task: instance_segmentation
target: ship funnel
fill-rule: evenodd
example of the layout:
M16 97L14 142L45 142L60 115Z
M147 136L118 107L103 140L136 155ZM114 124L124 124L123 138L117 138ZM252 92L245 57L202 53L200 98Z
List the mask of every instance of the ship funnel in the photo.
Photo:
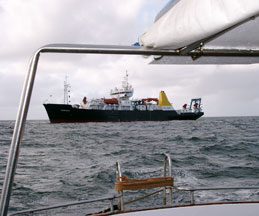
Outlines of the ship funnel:
M159 95L159 99L158 104L160 106L171 106L171 103L169 102L167 97L164 91L161 91Z

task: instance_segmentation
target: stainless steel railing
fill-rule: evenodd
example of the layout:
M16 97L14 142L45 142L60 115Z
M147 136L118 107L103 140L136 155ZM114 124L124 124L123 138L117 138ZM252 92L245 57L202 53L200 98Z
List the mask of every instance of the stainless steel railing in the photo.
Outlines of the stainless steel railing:
M8 214L10 216L28 214L32 214L38 212L52 210L54 209L68 207L78 205L93 203L98 202L107 201L107 199L110 203L110 206L106 213L114 213L114 200L119 199L121 198L121 194L119 195L115 195L107 197L99 198L100 199L85 200L77 201L63 204L59 204L40 208L19 211ZM248 187L223 187L193 188L188 188L176 187L172 188L168 187L167 188L178 191L183 191L190 192L190 196L191 200L190 203L191 205L195 205L195 198L194 193L198 191L210 191L231 190L259 190L259 186L250 186ZM160 190L156 191L141 198L132 201L126 202L123 204L125 205L138 201L141 199L154 195L160 192L163 192L164 188ZM170 201L170 205L167 207L173 207L172 203ZM172 193L170 193L170 200L172 200Z
M25 125L31 97L38 64L40 58L40 54L45 53L56 53L91 54L113 54L136 55L179 55L179 52L175 50L155 50L147 49L142 47L124 46L91 45L83 44L52 44L41 47L37 50L33 55L30 61L28 70L25 79L17 115L14 130L10 147L4 182L2 190L0 205L0 216L6 216L8 212L9 204L11 195L12 187L14 181L15 171L17 166L21 142Z
M123 191L119 191L119 200L118 204L121 210L124 210L124 206L128 204L148 197L160 192L163 192L163 204L165 207L166 203L166 190L169 190L169 202L172 207L172 187L164 187L163 189L156 191L142 197L126 202L126 203L124 202ZM164 177L169 176L167 177L172 177L172 166L171 159L169 154L163 154L165 155L164 160L164 167L163 171ZM122 175L120 164L117 160L116 165L116 176L120 178L118 179L121 179ZM167 165L168 163L168 167Z
M185 191L190 192L190 203L194 205L195 203L195 192L200 191L212 191L229 190L252 190L254 189L259 190L259 187L257 186L250 186L246 187L213 187L209 188L211 187L203 188L186 188L178 187L174 187L174 190L181 191Z
M167 176L172 177L172 162L169 154L165 154L164 161L164 177L166 177ZM172 188L169 188L169 202L171 206L172 204ZM163 197L163 205L166 205L166 188L164 188ZM167 167L167 162L168 164L168 170ZM167 173L167 169L168 171L168 176Z
M67 203L63 204L59 204L45 207L34 209L25 210L14 212L7 215L11 216L25 214L32 214L36 212L45 211L60 208L68 207L72 206L85 204L99 202L109 200L110 202L110 206L109 211L111 214L114 210L113 202L118 196L113 195L113 196L96 199L88 200L84 200Z

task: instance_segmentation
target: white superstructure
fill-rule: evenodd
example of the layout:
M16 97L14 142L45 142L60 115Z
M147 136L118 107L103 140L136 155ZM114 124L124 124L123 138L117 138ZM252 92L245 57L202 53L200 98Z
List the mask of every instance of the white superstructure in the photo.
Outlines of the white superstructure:
M115 97L120 101L129 101L129 98L133 96L134 91L133 87L129 84L128 79L128 74L126 71L126 76L125 76L123 81L122 82L122 88L118 89L117 87L110 92L111 97Z
M150 98L134 100L129 99L133 96L134 90L134 89L128 80L128 74L126 71L126 74L122 82L122 84L120 88L115 87L115 88L110 91L110 94L111 98L105 99L107 98L92 99L88 101L87 101L85 96L80 106L81 109L108 110L127 110L131 111L136 110L145 111L147 110L152 111L157 110L170 111L174 110L173 106L168 102L167 104L163 104L162 99L161 100L160 98L161 104L157 98Z
M173 106L169 101L164 91L160 91L159 98L148 98L133 100L129 99L133 96L134 90L131 84L129 84L127 71L120 88L116 87L110 91L111 98L104 98L92 99L87 101L86 97L84 97L79 107L80 109L97 110L124 110L131 111L135 110L142 111L153 111L157 110L168 111L173 111L175 110ZM191 103L189 107L183 106L183 109L177 111L177 113L187 113L200 112L202 111L201 104L201 98L197 99L192 99Z

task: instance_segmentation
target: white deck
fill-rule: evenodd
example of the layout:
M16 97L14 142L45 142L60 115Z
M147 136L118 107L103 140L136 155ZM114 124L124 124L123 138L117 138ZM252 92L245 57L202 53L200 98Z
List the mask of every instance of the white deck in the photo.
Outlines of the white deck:
M159 215L166 216L220 216L258 216L259 214L259 203L248 203L250 204L244 203L246 204L219 204L215 205L193 206L183 207L173 208L163 209L135 212L120 214L117 215L119 216L161 216Z

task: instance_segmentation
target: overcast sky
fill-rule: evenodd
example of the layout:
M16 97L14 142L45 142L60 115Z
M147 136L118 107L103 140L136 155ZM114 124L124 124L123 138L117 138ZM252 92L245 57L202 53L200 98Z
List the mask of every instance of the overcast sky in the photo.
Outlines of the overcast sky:
M129 76L129 80L134 88L134 98L149 97L158 97L159 91L164 90L175 109L181 108L184 103L189 103L192 97L201 97L206 116L240 116L259 115L258 77L259 78L258 64L246 65L186 65L155 65L147 64L153 59L140 56L122 56L51 54L43 54L40 59L28 119L47 119L47 115L42 104L46 101L56 103L63 103L63 85L66 74L71 87L71 103L80 103L84 95L88 98L109 97L110 89L120 85L127 69ZM155 16L168 0L72 0L54 0L50 1L42 0L0 0L0 23L1 29L0 42L0 120L12 120L16 117L22 86L30 57L37 48L50 43L74 43L97 44L130 45L137 41L139 35L146 31L153 21Z

